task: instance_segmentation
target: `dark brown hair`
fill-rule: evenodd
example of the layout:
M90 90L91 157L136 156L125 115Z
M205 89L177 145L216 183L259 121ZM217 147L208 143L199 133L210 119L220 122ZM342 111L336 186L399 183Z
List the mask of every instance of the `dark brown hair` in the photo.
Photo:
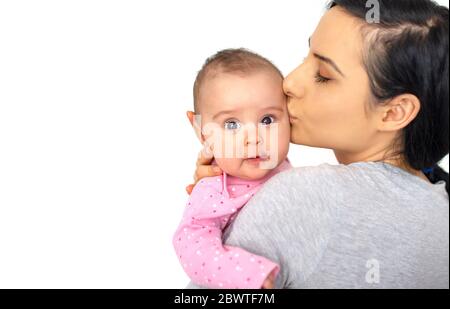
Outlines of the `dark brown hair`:
M379 23L365 23L362 32L366 38L370 38L366 44L364 62L371 84L372 95L377 103L381 104L386 101L399 95L406 93L414 94L421 101L421 109L415 120L402 131L400 152L411 167L417 170L422 170L433 184L445 180L447 193L449 189L449 174L437 165L449 152L449 9L430 0L378 0L380 7L380 18ZM365 22L368 9L366 0L333 0L328 7L340 7L353 16Z

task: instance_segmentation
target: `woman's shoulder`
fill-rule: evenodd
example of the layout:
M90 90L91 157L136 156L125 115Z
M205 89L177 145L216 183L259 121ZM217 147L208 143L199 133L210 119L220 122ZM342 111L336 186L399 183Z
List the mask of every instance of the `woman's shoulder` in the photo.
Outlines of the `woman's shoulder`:
M249 205L258 204L260 208L259 211L266 211L263 209L268 208L272 214L276 212L287 214L291 212L300 213L307 210L309 204L314 209L321 208L322 205L327 207L332 204L331 201L343 200L345 195L345 185L349 182L347 173L347 167L340 165L321 164L317 166L297 167L281 172L269 179L249 203ZM296 208L302 207L300 211ZM269 207L261 206L265 205Z
M386 175L386 173L392 173L393 169L388 164L375 162L359 162L347 165L343 164L336 164L334 165L326 163L315 166L311 166L295 167L283 172L281 178L286 177L292 177L300 179L311 177L316 177L328 179L341 179L358 178L362 176L372 176L380 174Z
M284 188L297 188L300 186L306 186L309 191L314 189L315 187L319 188L325 185L332 183L337 184L341 182L347 182L352 176L352 168L348 166L342 165L321 164L321 165L314 166L294 167L288 170L281 172L270 179L264 187L270 188L280 186Z
M381 193L391 192L395 195L400 191L411 196L427 194L431 194L435 195L435 199L448 199L448 195L445 189L445 183L432 184L425 181L420 178L392 165L381 162L360 162L347 165L339 164L340 165L323 164L315 166L296 167L280 173L270 179L263 188L264 191L281 193L286 195L294 193L297 196L305 194L311 195L318 194L324 197L331 198L346 198L349 194L353 196L373 196L376 192Z

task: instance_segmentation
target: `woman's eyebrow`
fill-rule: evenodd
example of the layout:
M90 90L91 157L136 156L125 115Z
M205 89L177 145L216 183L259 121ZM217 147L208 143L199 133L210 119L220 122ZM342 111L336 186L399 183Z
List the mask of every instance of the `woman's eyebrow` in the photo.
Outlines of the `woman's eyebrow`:
M314 57L315 57L321 61L326 63L333 67L338 73L344 77L346 77L345 76L336 64L336 63L329 58L326 57L318 54L317 53L313 53Z
M337 71L338 73L344 77L346 77L345 76L341 70L339 68L336 63L329 58L316 53L313 53L314 57L320 60L321 61L326 63L333 67L333 69ZM311 47L311 36L308 41L309 47Z

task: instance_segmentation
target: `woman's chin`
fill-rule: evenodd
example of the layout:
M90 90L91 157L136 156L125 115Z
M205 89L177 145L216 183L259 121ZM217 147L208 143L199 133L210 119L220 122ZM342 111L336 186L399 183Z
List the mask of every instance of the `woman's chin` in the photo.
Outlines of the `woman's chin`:
M294 131L294 127L291 131L290 142L294 144L303 145L305 141L304 140L299 133Z

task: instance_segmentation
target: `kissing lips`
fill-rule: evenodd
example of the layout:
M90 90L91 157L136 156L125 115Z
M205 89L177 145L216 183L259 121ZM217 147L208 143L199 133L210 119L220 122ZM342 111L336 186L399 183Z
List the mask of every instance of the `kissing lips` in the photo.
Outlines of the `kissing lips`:
M292 124L297 121L298 121L298 118L291 116L289 118L291 124Z

